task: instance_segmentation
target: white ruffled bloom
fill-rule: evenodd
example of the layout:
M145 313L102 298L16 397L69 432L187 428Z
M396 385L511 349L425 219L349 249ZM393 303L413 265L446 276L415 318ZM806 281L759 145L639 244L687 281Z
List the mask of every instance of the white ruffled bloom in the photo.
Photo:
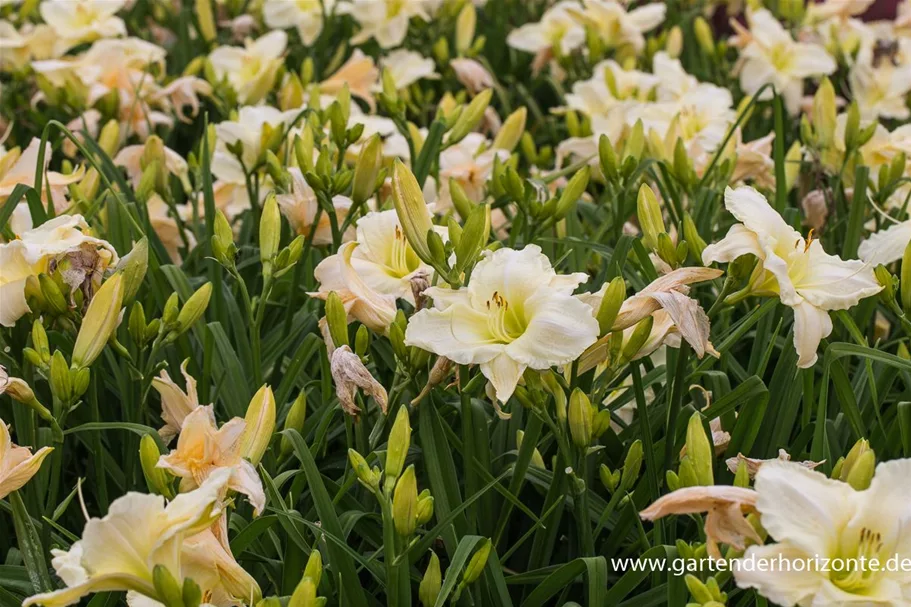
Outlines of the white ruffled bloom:
M424 57L420 53L403 49L398 49L385 56L381 62L382 67L388 71L392 78L396 89L403 89L422 79L435 79L440 77L435 70L435 64L433 59ZM378 83L377 88L382 89Z
M725 206L741 223L735 224L721 241L710 245L703 251L703 263L730 262L744 254L753 254L760 260L750 279L750 288L756 295L777 297L794 310L794 344L799 356L798 367L807 368L815 365L819 343L832 332L833 326L828 311L848 309L858 304L860 300L878 293L882 288L875 278L870 265L858 260L843 260L837 256L827 254L818 240L806 240L779 215L759 192L748 186L735 189L728 188L725 193Z
M573 13L583 22L591 25L604 43L609 47L614 48L628 45L638 52L645 48L645 34L657 27L664 21L667 9L664 3L648 3L630 11L622 4L614 0L584 0L584 11L574 10Z
M126 0L45 0L39 4L39 10L42 18L64 42L63 45L70 48L80 43L92 41L101 38L108 38L127 35L125 23L116 14L126 5Z
M434 299L434 308L421 310L411 318L406 331L405 342L445 357L458 364L477 364L495 389L497 400L508 401L526 368L542 370L572 362L598 338L599 328L590 307L571 294L588 277L584 272L558 276L547 258L536 245L528 245L522 250L504 248L493 252L485 251L485 256L474 269L468 286L455 290L439 287L431 287L424 293Z
M351 15L361 26L361 31L351 39L351 43L356 45L366 42L372 38L384 49L394 48L403 42L407 34L409 24L411 17L417 17L425 21L430 19L426 5L425 0L350 0L350 2L339 4L336 12Z
M772 84L783 97L789 114L796 115L799 111L804 89L804 80L811 77L819 77L833 73L837 67L836 62L823 47L812 43L796 42L791 35L768 10L762 9L748 14L749 32L740 33L747 41L738 61L740 84L746 94L754 95L766 84ZM769 99L773 94L772 89L766 89L760 98Z
M322 31L324 24L324 9L326 14L331 14L336 0L266 0L262 7L264 20L267 26L277 29L285 29L296 28L304 45L312 45Z
M225 78L238 95L238 101L242 104L251 104L259 102L270 91L277 72L282 63L282 58L287 45L287 35L282 31L273 31L253 41L249 39L245 41L245 47L222 46L214 50L209 57L217 78Z
M880 117L901 120L907 120L911 115L907 102L908 93L911 92L911 39L904 38L895 40L896 50L893 56L877 56L874 43L863 45L849 73L849 81L854 100L857 102L862 118L873 119Z
M525 24L511 31L507 37L507 42L510 46L519 50L531 53L538 53L552 49L556 50L563 54L567 54L582 45L585 40L585 30L570 11L578 7L577 3L564 1L553 6L545 12L540 22Z
M863 261L873 266L881 264L889 264L902 258L911 238L911 219L876 232L860 244L858 255Z
M762 464L756 475L756 507L761 517L762 525L777 543L749 546L744 558L782 564L773 568L734 567L735 581L742 588L754 588L771 602L782 606L801 605L820 607L855 605L906 605L911 594L911 574L901 567L889 568L886 561L897 558L899 564L911 558L911 493L907 480L911 472L911 458L878 464L870 488L858 492L846 483L830 479L795 462L771 461ZM839 559L844 566L837 572L832 559Z

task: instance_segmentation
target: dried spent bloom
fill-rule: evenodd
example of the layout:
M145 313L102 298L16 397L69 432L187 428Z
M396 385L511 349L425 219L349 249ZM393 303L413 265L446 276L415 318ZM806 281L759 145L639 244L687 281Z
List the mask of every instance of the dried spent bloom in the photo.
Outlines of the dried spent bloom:
M736 473L741 463L744 463L750 478L755 478L761 466L769 462L778 461L791 461L791 456L783 449L779 449L779 454L777 458L767 459L757 459L747 457L740 453L735 457L727 458L726 463L727 467L732 473ZM811 470L813 470L825 462L815 462L807 460L808 461L795 462Z
M358 388L372 396L385 414L387 408L388 396L385 389L371 374L357 355L346 344L333 351L330 363L330 369L336 388L336 393L343 410L348 414L357 417L361 410L355 402L355 394Z

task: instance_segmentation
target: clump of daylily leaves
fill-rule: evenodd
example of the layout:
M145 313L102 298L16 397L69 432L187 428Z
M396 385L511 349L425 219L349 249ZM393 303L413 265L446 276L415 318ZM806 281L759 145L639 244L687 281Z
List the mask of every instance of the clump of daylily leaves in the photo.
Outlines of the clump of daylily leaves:
M0 3L0 553L1 602L52 607L123 599L134 607L261 607L623 604L752 605L906 604L911 593L908 479L911 469L911 5L904 0L883 20L869 17L870 2L623 3L617 0L339 0L299 1L26 0Z

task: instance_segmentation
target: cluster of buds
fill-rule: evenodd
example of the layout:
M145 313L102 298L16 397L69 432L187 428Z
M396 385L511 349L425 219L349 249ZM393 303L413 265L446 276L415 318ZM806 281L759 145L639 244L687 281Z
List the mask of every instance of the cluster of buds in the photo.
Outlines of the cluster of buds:
M211 282L206 282L187 299L183 306L180 305L177 293L173 293L166 302L158 326L159 331L158 336L164 344L171 343L188 330L202 317L208 305L212 291L212 286Z
M183 579L182 583L177 580L172 573L164 565L156 565L153 570L153 585L155 590L156 600L167 607L199 607L203 602L202 590L196 582L188 577Z
M727 594L722 592L718 582L714 576L709 576L704 582L692 574L688 574L685 578L685 582L693 600L688 603L688 607L724 607L727 602Z
M527 218L526 221L540 226L539 230L546 230L569 215L586 192L591 176L591 168L587 165L582 167L569 179L559 195L552 195L546 184L527 179L522 179L511 162L501 163L496 159L492 174L491 191L496 197L508 197Z
M909 243L904 252L901 264L900 276L893 275L886 266L880 265L875 268L874 273L877 280L883 287L878 296L887 309L897 317L907 332L911 335L911 243Z
M868 440L860 439L854 445L846 457L839 458L832 470L831 477L847 483L859 492L869 488L874 475L876 464L876 458L875 453L870 446Z
M673 269L679 267L687 258L689 251L689 244L684 240L675 246L671 238L666 231L661 208L653 190L647 184L643 184L639 190L637 201L637 215L643 234L643 243Z
M633 126L622 142L612 143L606 135L600 135L598 147L599 165L603 177L608 184L621 188L630 180L634 178L634 174L639 166L647 143L643 124L640 119Z
M690 417L686 432L685 455L681 458L678 473L668 470L667 475L668 486L672 491L682 487L705 486L714 486L714 447L703 424L703 416L697 412Z
M288 607L323 607L327 602L326 597L317 597L317 591L321 580L323 568L321 554L319 550L313 550L310 555L306 564L303 575L287 603ZM266 600L274 601L276 607L281 604L276 598Z
M627 452L622 468L612 471L606 464L602 464L599 470L599 476L602 483L609 492L614 493L619 491L624 494L631 491L639 477L643 460L643 447L641 441L637 439L630 446Z

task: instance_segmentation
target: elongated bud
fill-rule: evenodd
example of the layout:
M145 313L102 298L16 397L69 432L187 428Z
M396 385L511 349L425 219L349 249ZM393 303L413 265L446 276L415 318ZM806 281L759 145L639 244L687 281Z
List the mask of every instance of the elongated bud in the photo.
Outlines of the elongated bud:
M89 367L99 355L117 326L121 309L124 290L122 276L118 273L106 281L95 295L90 303L77 336L73 351L72 362L74 367Z
M336 348L349 344L348 336L347 313L339 295L335 291L331 291L327 297L325 309L326 317L331 337Z
M685 241L687 242L693 255L693 258L697 260L697 263L701 263L702 254L707 245L700 235L690 214L685 212L683 220L683 232Z
M170 295L163 308L161 319L165 326L175 325L179 311L179 297L176 292Z
M685 578L685 582L688 589L697 604L704 605L713 601L714 599L711 593L704 583L692 574L688 574Z
M271 272L271 268L274 258L278 252L281 234L281 215L275 195L272 193L266 199L263 204L259 233L260 239L260 258L264 267L264 272L267 271Z
M56 350L51 358L49 366L49 381L53 394L62 402L67 403L72 399L73 393L73 383L68 364L60 350Z
M697 483L703 486L710 486L714 484L713 467L713 448L704 429L702 415L697 412L692 415L688 423L686 435L686 459L690 460L693 466Z
M505 150L512 152L518 144L520 140L525 132L527 117L527 110L525 106L522 106L507 117L497 134L493 143L493 148Z
M905 249L902 261L900 278L901 298L902 307L906 315L911 315L911 243L910 241Z
M432 518L434 510L434 499L428 490L426 489L418 495L417 508L417 524L418 526L426 524Z
M555 216L558 220L567 216L585 192L589 182L591 173L590 167L585 166L576 173L569 181L563 191L558 201Z
M392 507L393 520L396 530L401 536L410 537L415 531L417 523L417 487L414 466L410 465L397 481L394 492Z
M304 576L313 580L315 585L318 587L322 574L323 568L322 557L319 550L313 550L308 559L304 572Z
M491 207L487 204L475 206L471 212L466 222L456 249L457 267L463 271L469 269L475 262L488 242L491 225Z
M372 470L364 457L359 453L353 449L348 449L348 455L349 461L359 480L363 485L375 493L378 489L380 480L379 475L376 470Z
M487 563L492 546L491 541L486 538L481 541L481 545L471 558L467 566L463 575L463 581L466 585L474 582L479 579Z
M212 284L207 282L195 292L186 302L181 309L177 317L175 330L179 335L192 327L195 322L201 318L207 308L212 292Z
M117 153L120 145L120 126L117 120L111 119L101 129L98 139L98 143L102 150L108 155L112 157Z
M389 436L384 471L386 492L391 491L392 487L402 472L410 445L412 431L407 407L401 406L398 411Z
M203 596L202 591L198 584L191 578L188 577L184 579L181 594L184 607L199 607L202 601Z
M599 477L602 483L610 493L614 493L620 485L621 479L621 474L620 470L611 471L607 465L602 464L599 469Z
M259 464L268 447L275 429L276 415L276 405L273 390L267 385L263 385L255 394L249 403L245 418L246 425L241 439L240 448L241 455L248 460L255 466Z
M117 266L117 270L123 277L124 286L123 303L126 305L132 302L140 287L145 277L148 266L148 240L144 235L140 240L135 243L130 253L121 258Z
M654 318L649 316L638 323L627 341L622 347L622 358L627 361L633 360L636 356L649 337L654 323Z
M471 200L467 195L464 189L455 178L450 178L449 182L450 194L454 206L460 217L464 220L468 218L472 210L477 206L476 202Z
M666 51L669 57L674 58L680 57L683 49L683 36L681 28L675 25L668 34L665 46Z
M288 607L319 607L320 603L317 597L317 586L313 579L305 576L300 580L288 602Z
M168 474L164 469L157 467L161 454L158 446L150 434L146 434L141 438L139 453L141 465L147 486L150 492L164 496L169 499L173 498L174 496L170 483L170 479Z
M715 43L711 28L707 22L703 17L699 16L693 21L693 27L698 45L705 54L710 55L714 55L715 49Z
M738 464L735 474L734 482L734 486L745 488L748 488L750 484L750 475L748 466L746 461L741 459Z
M212 0L195 0L195 12L197 17L199 28L199 32L203 39L208 43L216 39L217 33L212 5Z
M637 199L637 205L638 219L643 232L644 240L646 245L653 250L657 250L659 238L659 234L666 233L660 206L655 195L650 186L644 184L640 187Z
M375 133L362 148L355 165L352 186L352 193L351 197L355 205L360 205L372 196L376 188L377 178L383 164L382 141L379 135Z
M433 263L433 256L427 242L427 235L433 228L430 216L424 200L422 191L413 174L400 160L395 159L392 177L392 190L394 205L403 231L410 245L420 259L427 263Z
M459 14L456 21L455 35L456 51L461 55L471 48L475 33L477 18L476 10L472 2L466 2Z
M492 97L492 89L486 89L479 93L461 113L450 131L447 140L447 144L452 145L457 143L475 129L482 119Z
M433 607L441 590L442 582L441 568L439 559L435 553L431 551L430 561L419 586L419 599L423 607Z
M55 314L65 314L68 310L68 305L65 297L57 284L49 275L41 273L38 277L40 288L44 301L48 304L48 308Z
M569 401L568 420L571 437L575 445L582 449L587 448L591 443L592 438L593 414L591 403L587 395L581 390L577 388L572 393Z
M837 114L835 90L828 77L824 77L819 86L814 96L812 121L815 138L815 144L821 149L826 149L833 143Z
M38 353L42 361L45 363L49 362L50 358L50 352L49 341L41 318L34 320L31 333L32 339L32 344L34 348Z
M626 296L626 287L625 282L622 276L617 276L608 285L596 314L600 330L600 335L604 335L610 331L615 321Z
M861 118L859 108L856 102L852 102L848 107L844 138L845 148L849 151L856 150L860 145L861 130L860 125Z
M296 398L289 409L284 422L283 430L294 429L300 433L303 432L304 425L306 420L307 396L306 392L302 390ZM283 435L281 441L281 453L288 456L293 450L293 446L289 438Z
M233 231L227 218L221 210L217 210L214 220L214 232L211 245L213 255L220 264L230 267L234 265L234 260L237 250L234 241L234 236Z
M536 446L533 450L530 464L541 469L545 469L545 464L542 456ZM523 443L525 438L525 432L519 429L516 434L516 439L517 449L521 449Z
M608 181L613 181L617 179L619 175L619 163L613 145L608 137L602 134L599 139L598 147L599 153L599 161L602 173Z

